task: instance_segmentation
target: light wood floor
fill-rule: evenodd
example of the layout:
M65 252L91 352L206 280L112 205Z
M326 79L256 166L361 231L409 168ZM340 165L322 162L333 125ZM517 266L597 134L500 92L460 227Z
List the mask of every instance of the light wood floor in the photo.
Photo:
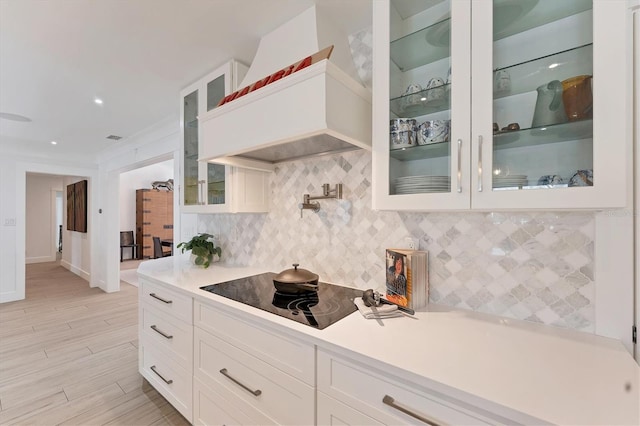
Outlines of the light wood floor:
M88 287L88 283L54 262L26 265L26 300L0 304L0 425L188 425L187 421L141 377L138 371L137 334L137 288L121 281L121 292L107 294L98 289Z

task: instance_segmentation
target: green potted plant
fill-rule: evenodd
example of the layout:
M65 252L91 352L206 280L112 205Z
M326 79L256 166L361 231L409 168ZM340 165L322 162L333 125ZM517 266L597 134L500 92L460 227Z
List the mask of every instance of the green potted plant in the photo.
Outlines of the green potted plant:
M212 239L213 239L213 235L206 233L202 233L193 237L188 242L182 242L177 245L177 248L182 250L182 254L186 250L191 250L191 253L194 258L194 264L208 268L213 260L213 255L221 256L221 247L216 247Z

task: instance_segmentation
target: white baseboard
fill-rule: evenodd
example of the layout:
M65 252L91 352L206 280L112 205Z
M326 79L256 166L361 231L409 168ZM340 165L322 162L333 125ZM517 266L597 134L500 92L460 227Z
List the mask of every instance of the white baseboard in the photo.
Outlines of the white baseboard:
M54 256L41 256L37 257L29 257L25 258L25 264L31 264L38 263L51 262L56 261L56 257Z
M89 282L90 282L90 273L87 272L75 266L64 260L61 260L61 266L73 273L79 276L85 280Z
M121 270L120 273L120 280L136 287L138 287L138 281L137 270L133 269L129 270Z

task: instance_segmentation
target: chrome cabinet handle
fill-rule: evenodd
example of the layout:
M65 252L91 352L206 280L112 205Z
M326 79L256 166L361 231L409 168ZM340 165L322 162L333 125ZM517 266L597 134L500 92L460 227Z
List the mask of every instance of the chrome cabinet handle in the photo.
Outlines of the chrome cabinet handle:
M483 139L481 135L479 135L478 138L478 192L482 192L483 190L482 175L483 175L482 154L482 147Z
M387 405L412 417L428 425L433 426L445 426L445 423L435 419L431 418L427 418L426 416L415 413L410 410L399 405L395 402L394 398L388 395L384 395L382 402Z
M201 200L200 204L202 205L206 205L207 203L206 183L206 181L204 180L199 181L199 182L201 186Z
M151 370L166 383L168 384L172 384L173 382L174 381L170 379L170 380L165 379L156 369L156 366L154 365L150 367Z
M149 295L154 298L163 302L167 304L171 304L172 302L172 300L167 300L162 298L158 296L154 293L150 293Z
M236 379L229 375L226 368L222 368L224 369L219 370L220 373L234 382L255 396L258 396L262 394L261 390L253 390L248 387Z
M462 167L461 163L462 139L458 139L457 142L458 147L457 160L458 164L457 171L457 192L460 193L462 192L461 175L461 167Z
M172 335L168 335L160 330L158 329L156 325L151 325L150 328L158 333L164 337L168 339L172 339L173 337Z

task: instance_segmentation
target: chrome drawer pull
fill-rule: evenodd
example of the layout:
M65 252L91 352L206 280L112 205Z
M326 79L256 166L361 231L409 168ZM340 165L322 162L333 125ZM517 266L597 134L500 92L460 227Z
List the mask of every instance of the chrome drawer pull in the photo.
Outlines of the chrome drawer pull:
M156 366L154 365L149 368L166 383L168 384L172 384L173 382L174 381L170 379L170 380L165 379L156 369Z
M445 426L445 423L435 419L431 418L427 418L426 416L412 412L412 411L399 405L395 402L394 398L388 395L384 395L382 402L387 405L412 417L428 425L433 426Z
M158 333L164 337L168 339L172 339L173 337L172 335L168 335L160 330L158 329L156 325L151 325L150 328Z
M255 396L258 396L262 394L261 390L253 390L248 387L229 375L226 368L222 368L219 372L246 390L251 393Z
M162 298L158 296L154 293L150 293L149 295L154 298L163 302L167 304L171 304L172 302L172 300L167 300Z

